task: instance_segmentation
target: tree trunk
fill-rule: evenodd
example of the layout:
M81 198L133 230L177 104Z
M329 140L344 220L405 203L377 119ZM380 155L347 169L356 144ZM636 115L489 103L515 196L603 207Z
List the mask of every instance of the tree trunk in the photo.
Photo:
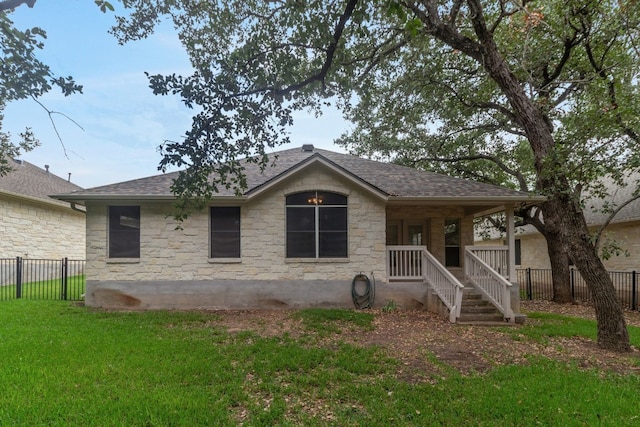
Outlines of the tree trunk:
M553 301L557 303L566 304L573 303L574 301L571 291L570 272L569 259L566 248L561 235L553 233L546 238L548 252L550 260L552 277L553 291Z
M571 258L581 274L591 293L595 310L598 330L597 337L597 343L601 348L621 352L631 351L628 333L623 311L610 277L599 257L591 240L583 213L576 202L565 193L545 204L547 208L546 215L559 219L563 225L563 238L566 243Z
M544 225L544 235L547 245L547 249L550 261L552 278L553 292L553 301L557 303L565 304L574 302L571 292L569 258L567 252L567 245L563 237L562 226L557 217L550 212L546 212L552 207L548 206L541 206L545 220Z

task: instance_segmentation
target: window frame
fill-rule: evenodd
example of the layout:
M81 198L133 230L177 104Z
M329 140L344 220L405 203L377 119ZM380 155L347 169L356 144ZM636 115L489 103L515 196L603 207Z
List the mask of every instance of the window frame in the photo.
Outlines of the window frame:
M305 259L309 260L336 259L349 259L349 233L348 196L340 193L329 191L314 190L292 193L285 196L285 259ZM304 244L297 248L293 248L293 234L304 235L310 239L304 248ZM340 209L342 212L330 218L328 209ZM304 222L306 214L292 218L292 214L296 212L304 213L307 209L310 213ZM313 223L308 223L311 218Z
M139 205L109 205L107 208L107 258L113 260L140 259L141 251L141 210ZM137 221L137 227L133 227L121 224L123 216ZM119 217L118 226L113 221L115 217ZM125 238L123 241L122 236L127 236L128 240Z
M209 259L217 261L227 259L241 259L242 225L242 211L240 206L210 206L209 211L209 246L208 255ZM232 221L237 222L237 228L229 229L221 230L216 228L214 222L216 218L220 220L228 220L230 217L224 218L220 216L214 216L214 211L224 211L228 212L233 211L236 213ZM225 245L229 245L226 242L230 235L232 238L233 250L228 252L222 251L214 254L214 250L218 249L220 244Z

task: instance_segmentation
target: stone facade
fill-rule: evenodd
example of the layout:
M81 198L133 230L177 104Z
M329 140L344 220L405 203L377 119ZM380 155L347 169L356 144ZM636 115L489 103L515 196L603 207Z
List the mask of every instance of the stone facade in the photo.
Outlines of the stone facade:
M158 304L142 289L146 283L157 291L161 288L184 286L196 290L201 304L202 296L223 283L233 283L246 289L240 293L246 296L240 307L250 300L250 287L258 283L263 292L273 286L280 293L290 284L308 285L320 281L326 290L315 297L308 292L309 305L335 302L328 291L333 286L339 286L344 291L340 301L351 304L351 282L356 274L363 272L380 282L384 282L386 253L385 240L385 206L383 202L319 167L312 167L302 175L293 176L274 189L241 206L241 259L209 259L209 211L194 214L182 224L182 230L176 230L176 223L166 215L172 211L171 203L150 202L140 203L141 228L140 233L141 254L139 259L108 259L107 244L107 203L87 203L87 265L88 289L87 302L91 304L91 289L114 287L119 289L123 281L137 281L129 295L139 300L136 289L151 298L140 303L147 308ZM348 258L326 259L287 259L285 255L285 198L288 194L313 190L328 191L348 195ZM283 299L269 292L263 299ZM217 305L211 302L207 306Z
M353 307L351 288L353 277L362 271L376 284L376 305L380 306L391 300L402 308L424 308L428 298L428 287L422 282L406 283L387 282L386 273L385 229L387 220L421 221L428 230L428 246L444 261L444 218L455 218L463 215L462 209L418 206L387 206L377 198L319 167L313 167L302 175L292 177L274 189L241 206L241 259L209 259L209 211L193 214L177 231L175 222L168 215L172 208L170 203L152 202L140 203L140 232L141 254L139 259L108 259L108 203L87 202L87 275L88 279L87 304L94 306L143 308L207 308L214 309L247 308ZM285 199L287 194L318 189L348 195L348 222L349 258L323 259L287 259L285 253ZM472 217L462 217L461 222L462 244L471 244Z
M19 256L26 258L60 259L66 257L80 260L85 258L85 214L64 206L57 202L48 203L34 198L22 197L0 193L0 248L0 258L13 258Z
M618 255L613 255L608 259L603 259L606 270L617 271L627 271L640 270L640 234L638 231L640 228L640 221L627 221L629 222L614 223L610 224L605 231L602 238L601 247L609 242L613 242L626 252ZM521 256L522 262L519 268L523 268L546 269L550 268L550 263L546 243L543 237L538 233L527 233L516 236L521 242Z

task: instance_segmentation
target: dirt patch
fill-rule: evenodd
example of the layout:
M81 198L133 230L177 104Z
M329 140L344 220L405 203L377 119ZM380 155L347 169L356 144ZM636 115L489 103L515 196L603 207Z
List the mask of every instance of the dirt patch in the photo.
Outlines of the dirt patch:
M451 324L446 319L425 311L402 311L384 312L374 309L373 329L344 328L339 334L328 337L329 341L341 341L364 346L377 346L385 349L388 355L399 360L400 365L396 374L398 378L408 382L436 382L454 370L464 375L474 372L484 372L498 365L528 363L531 356L541 356L560 361L572 361L583 368L599 368L624 373L640 373L640 352L635 347L631 353L620 354L600 349L593 341L582 338L555 338L543 343L525 339L514 339L514 334L503 331L495 327L460 325ZM215 324L225 328L231 333L250 331L264 337L288 335L294 338L309 333L291 310L250 310L246 311L218 311L219 319ZM561 305L549 302L522 302L523 311L541 311L592 319L596 316L592 307L583 305ZM625 312L628 325L640 326L640 312ZM325 338L321 345L328 345ZM517 330L520 326L511 326Z

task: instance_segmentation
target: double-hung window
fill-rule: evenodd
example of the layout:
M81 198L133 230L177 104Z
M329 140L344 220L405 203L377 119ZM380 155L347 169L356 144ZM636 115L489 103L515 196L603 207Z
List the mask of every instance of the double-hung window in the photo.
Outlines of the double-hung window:
M108 241L109 258L140 258L140 206L109 206Z
M240 237L241 233L240 224L240 207L211 207L210 210L210 258L240 258Z
M286 197L286 258L346 258L348 254L347 197L340 194L328 192L313 191L292 194Z

